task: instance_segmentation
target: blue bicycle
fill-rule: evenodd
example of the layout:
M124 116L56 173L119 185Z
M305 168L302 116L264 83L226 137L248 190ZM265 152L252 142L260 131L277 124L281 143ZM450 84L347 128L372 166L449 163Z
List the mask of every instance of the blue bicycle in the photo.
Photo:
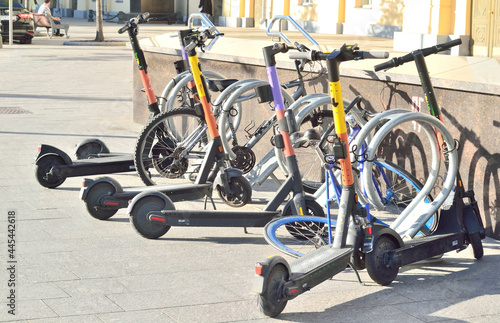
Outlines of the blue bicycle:
M378 207L369 204L363 183L357 182L356 189L360 202L365 208L369 222L376 223L389 226L421 190L423 185L417 178L401 167L387 160L377 158L373 163L373 172L372 176L373 188L383 207ZM264 235L267 242L282 252L293 257L299 257L326 244L331 244L331 231L336 225L336 220L330 220L330 226L328 218L314 218L306 221L300 216L289 216L275 219L266 225ZM302 136L302 145L309 145L314 146L317 154L324 162L325 174L326 204L327 214L338 209L342 188L339 180L340 174L339 166L335 157L335 153L329 150L334 137L330 135L334 130L333 123L319 139L309 139L320 137L315 135ZM368 114L360 107L361 97L356 97L346 109L346 119L350 129L349 142L353 142L361 130L361 124ZM363 142L355 159L357 161L355 171L358 175L362 174L364 167L364 154L367 145ZM421 230L421 234L429 235L433 232L438 221L436 213ZM359 268L364 268L363 259L352 262ZM432 196L428 195L426 202L432 202Z

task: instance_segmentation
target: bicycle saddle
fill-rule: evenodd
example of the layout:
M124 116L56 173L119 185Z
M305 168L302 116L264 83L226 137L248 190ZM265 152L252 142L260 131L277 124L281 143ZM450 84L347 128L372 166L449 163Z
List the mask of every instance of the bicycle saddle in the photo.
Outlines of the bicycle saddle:
M209 79L207 82L209 90L213 92L221 92L223 91L232 84L238 81L237 79L226 79L216 80Z
M301 147L307 147L316 143L320 141L321 137L320 133L315 129L307 129L306 131L302 132L297 132L293 133L290 135L290 139L294 148Z

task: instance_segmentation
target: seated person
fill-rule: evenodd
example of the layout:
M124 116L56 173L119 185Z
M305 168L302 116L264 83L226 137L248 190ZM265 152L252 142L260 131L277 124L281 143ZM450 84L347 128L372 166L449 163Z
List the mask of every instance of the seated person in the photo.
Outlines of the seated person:
M47 14L51 16L54 21L55 24L61 24L60 20L62 20L58 17L55 17L51 15L50 5L51 1L52 0L44 0L44 2L39 8L37 13L40 14ZM60 29L58 29L54 31L54 35L57 36L62 36L64 35L60 34Z

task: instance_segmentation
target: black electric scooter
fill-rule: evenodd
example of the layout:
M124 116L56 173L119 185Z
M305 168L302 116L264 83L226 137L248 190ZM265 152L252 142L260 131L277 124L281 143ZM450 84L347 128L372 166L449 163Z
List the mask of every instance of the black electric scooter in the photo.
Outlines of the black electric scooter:
M485 237L484 230L477 204L471 191L465 192L459 176L449 177L445 185L456 183L451 209L441 211L438 227L432 235L414 239L405 243L397 232L392 229L366 220L366 212L356 204L354 187L350 181L350 164L345 133L337 132L338 139L333 148L341 165L343 180L343 188L337 222L333 244L325 245L290 263L280 256L273 256L255 265L256 277L254 283L254 291L258 296L261 312L273 318L282 312L288 301L309 290L344 270L349 263L352 268L362 269L361 265L366 267L371 278L379 284L386 285L393 281L398 273L399 267L445 253L452 250L463 250L471 243L475 258L480 259L483 254L481 239ZM342 102L339 67L341 62L363 58L364 53L351 46L344 46L330 54L318 52L311 53L309 58L327 61L328 74L335 118L336 129L340 129L345 122L344 114L338 114L336 102ZM415 60L429 107L433 109L438 109L436 99L425 63L424 56L448 49L460 43L460 40L447 43L416 51L404 56L376 66L375 70L388 69ZM415 113L409 113L398 120L402 121L411 120L423 121L445 130L441 121L431 116ZM434 215L435 211L430 210L425 214L421 215L417 224L410 228L415 234L425 223L425 217ZM443 140L450 149L455 144L450 134ZM299 53L290 58L308 58ZM455 172L458 163L455 155L453 161ZM352 259L364 260L355 264L350 263ZM374 159L374 155L367 154L366 160ZM433 110L433 115L439 116L439 110ZM462 198L469 198L469 203L465 204ZM315 221L312 217L303 221ZM383 126L378 132L385 131ZM457 152L447 151L450 155Z
M77 147L77 156L78 160L74 161L66 153L59 149L50 145L42 144L38 146L38 154L35 161L36 169L36 179L43 186L49 188L55 188L62 184L67 177L76 177L80 176L127 172L135 171L133 154L119 153L109 153L109 149L100 141L90 139ZM152 89L150 79L148 74L146 61L142 50L137 39L138 29L137 25L148 21L149 13L144 13L130 20L127 25L132 27L127 29L134 54L148 99L148 108L152 115L156 115L160 113L156 98ZM121 28L118 33L125 33L125 29ZM90 159L79 159L86 157Z
M211 198L212 188L216 186L220 196L226 204L235 207L241 207L250 201L252 191L250 185L240 170L228 167L217 130L208 95L204 90L207 86L201 72L197 58L196 47L204 47L206 40L222 36L222 34L215 35L212 29L205 29L191 29L179 31L179 38L181 42L181 47L188 52L189 65L195 81L195 95L192 100L200 102L199 117L205 121L211 134L214 139L208 143L198 175L193 183L162 185L151 187L138 187L125 189L115 180L109 177L103 177L96 179L85 179L80 197L85 203L90 214L97 219L104 220L112 216L121 208L125 208L133 197L141 193L153 190L158 191L167 196L174 202L198 199L204 197ZM173 150L180 149L182 144L170 139L170 132L165 129L171 112L165 112L152 119L151 124L158 141L152 148L154 150L156 146L170 146ZM221 87L227 86L236 80L214 80ZM204 134L206 130L204 126L198 126L194 133ZM189 137L195 138L198 136L190 133Z
M160 192L145 192L138 195L131 201L127 211L136 230L143 236L147 238L157 238L163 235L173 226L202 226L225 227L262 227L281 213L278 208L286 199L289 193L293 193L293 198L284 206L283 215L297 215L312 214L317 216L324 217L324 212L320 205L311 197L305 196L295 154L290 138L290 133L295 132L297 127L292 111L286 110L284 104L276 69L275 54L287 52L291 47L285 44L276 44L272 46L267 46L263 50L272 96L274 101L276 114L278 120L279 134L274 135L274 142L277 148L283 149L291 175L283 183L272 200L268 202L263 211L251 212L213 211L176 210L171 200L164 194Z

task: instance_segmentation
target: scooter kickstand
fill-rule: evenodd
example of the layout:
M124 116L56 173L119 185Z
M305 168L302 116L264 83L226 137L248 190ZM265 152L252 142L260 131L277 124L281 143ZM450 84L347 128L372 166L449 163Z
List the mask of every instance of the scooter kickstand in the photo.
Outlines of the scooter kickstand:
M365 285L362 281L358 272L355 268L353 264L350 262L348 262L349 267L353 270L357 277L359 283L363 286L365 286Z
M212 197L208 195L206 195L204 201L204 210L206 210L207 205L207 201L209 197L214 210L216 210L216 207Z

